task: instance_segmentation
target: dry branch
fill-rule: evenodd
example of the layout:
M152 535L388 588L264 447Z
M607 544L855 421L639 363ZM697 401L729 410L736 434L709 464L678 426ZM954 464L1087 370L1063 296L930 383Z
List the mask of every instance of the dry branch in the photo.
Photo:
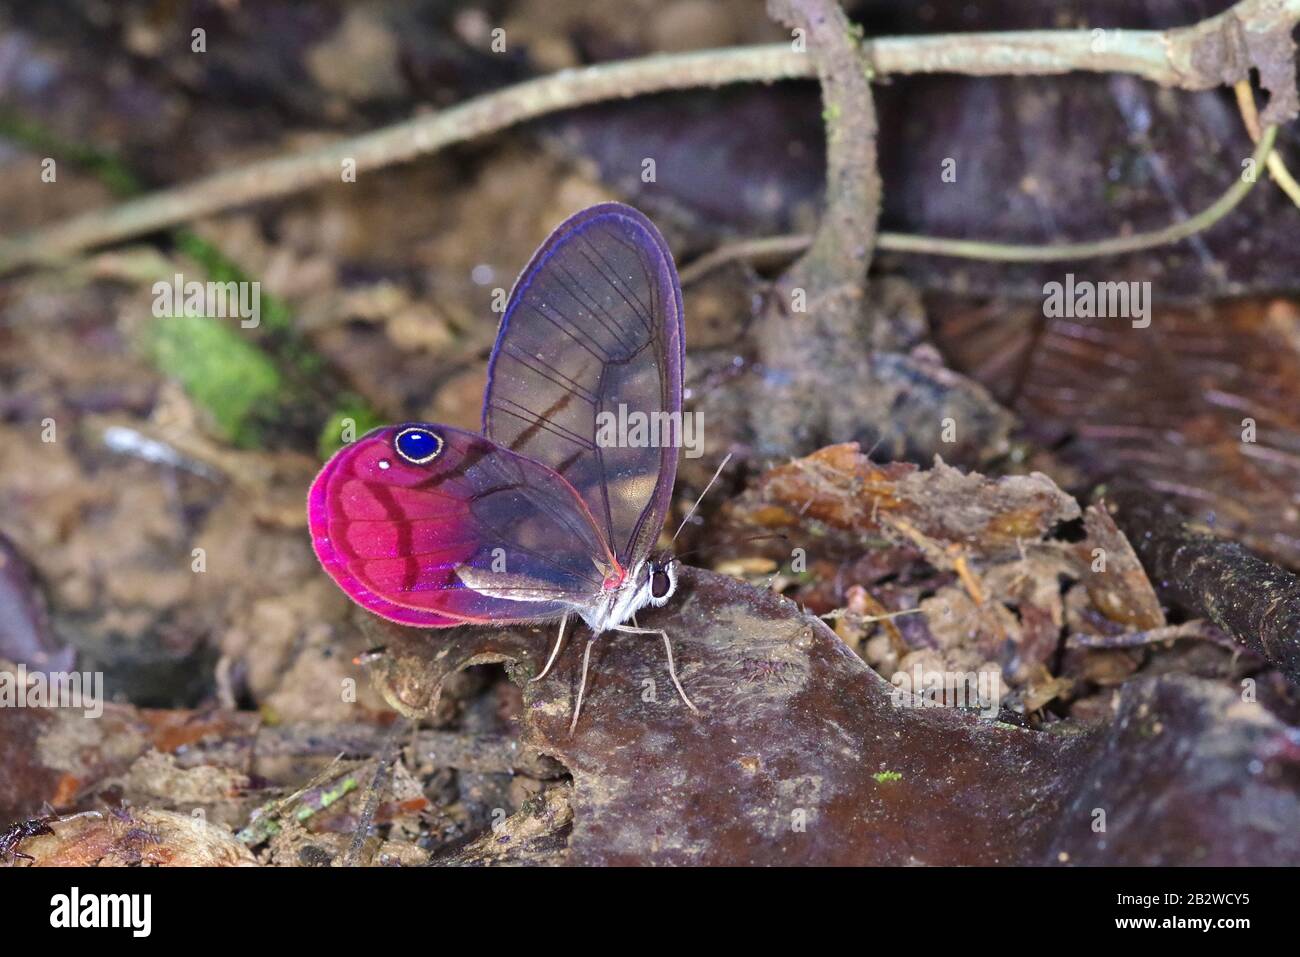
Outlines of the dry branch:
M298 154L279 157L229 170L44 228L0 244L0 273L155 231L231 208L338 181L344 160L353 160L359 173L402 162L554 112L604 101L670 90L814 77L817 70L813 58L786 43L656 56L563 71L468 100L458 106ZM1199 90L1237 82L1255 68L1272 97L1262 119L1267 125L1285 122L1298 113L1290 32L1300 18L1300 0L1243 0L1226 12L1193 25L1165 31L1121 30L1079 30L978 33L873 39L862 44L862 54L876 77L923 73L982 75L1054 75L1076 71L1129 73L1163 86Z

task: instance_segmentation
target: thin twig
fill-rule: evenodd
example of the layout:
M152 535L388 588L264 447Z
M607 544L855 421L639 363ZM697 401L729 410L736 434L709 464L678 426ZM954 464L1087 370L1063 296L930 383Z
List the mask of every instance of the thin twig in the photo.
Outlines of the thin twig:
M1258 178L1256 174L1249 176L1237 175L1230 187L1211 205L1196 215L1158 230L1094 241L1035 246L890 234L886 243L886 233L879 237L878 248L901 252L926 253L963 258L1011 262L1048 262L1103 257L1157 247L1180 241L1206 229L1231 212L1251 190ZM1265 131L1252 156L1254 169L1263 166L1271 153L1276 136L1277 128L1270 125Z
M890 620L899 617L923 612L925 610L918 607L879 614L863 615L852 612L844 608L837 609L819 616L823 620L833 621L841 619L848 619L854 623L861 624L873 623Z
M330 763L307 782L289 794L269 802L253 812L246 826L235 835L237 839L251 846L261 843L279 830L278 818L287 813L289 808L309 791L345 773L337 770L343 759L343 754L337 754Z
M0 273L19 266L62 257L88 248L137 236L243 204L279 197L330 182L340 182L345 162L354 164L357 174L409 161L550 113L599 102L673 90L804 77L813 74L809 58L786 45L746 47L650 57L562 71L486 94L440 112L422 116L294 155L283 156L220 172L194 182L153 193L105 210L97 210L0 245Z
M345 867L362 866L365 844L377 813L380 802L387 787L398 751L397 742L401 733L406 727L406 719L398 718L386 734L384 743L356 830L341 863Z
M1013 244L885 232L877 233L875 246L877 250L1007 262L1047 262L1106 257L1165 245L1183 240L1212 226L1233 210L1255 186L1256 177L1238 177L1214 203L1196 215L1157 230L1100 240L1065 244ZM682 283L694 282L710 272L732 261L785 254L792 255L807 249L811 241L809 235L785 235L746 241L718 248L694 261L682 271ZM1272 157L1277 129L1269 126L1263 133L1251 157L1256 170Z
M558 72L468 100L458 106L294 155L278 157L223 172L71 219L0 243L0 271L61 258L97 246L128 239L232 208L339 181L345 160L352 160L358 173L407 161L551 113L598 102L672 90L814 77L814 58L787 43L647 57ZM960 34L870 39L861 49L875 79L883 76L928 73L979 75L1056 75L1076 71L1132 74L1159 85L1192 90L1209 89L1240 78L1250 67L1251 39L1286 35L1300 18L1300 0L1242 0L1227 11L1190 26L1164 31L1120 30L1096 32L1091 29ZM1233 43L1246 47L1236 74L1227 78L1214 50L1235 49ZM1274 96L1267 119L1284 121L1295 90L1288 97Z
M680 270L679 278L683 286L689 285L720 268L733 262L742 261L750 262L781 258L791 258L805 251L812 238L807 234L791 234L740 241L721 246L699 257Z
M1262 135L1260 124L1253 93L1249 79L1243 79L1234 84L1234 91L1245 128L1253 142L1259 143ZM1280 153L1275 150L1267 156L1267 167L1271 177L1296 206L1300 207L1300 188L1287 167Z
M1230 638L1203 619L1198 618L1180 624L1164 626L1144 631L1122 633L1114 635L1100 635L1081 633L1071 634L1066 640L1066 646L1070 648L1095 649L1110 649L1133 648L1185 638L1205 640L1224 646L1235 651L1241 650Z

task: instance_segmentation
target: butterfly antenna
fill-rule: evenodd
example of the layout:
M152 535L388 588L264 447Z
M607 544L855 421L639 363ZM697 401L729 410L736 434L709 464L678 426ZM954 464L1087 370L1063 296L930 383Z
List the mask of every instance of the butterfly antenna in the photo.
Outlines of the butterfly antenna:
M683 552L675 553L677 558L681 559L693 554L712 549L714 550L757 541L772 539L781 539L790 542L790 538L786 533L772 532L727 539L706 544Z
M674 542L689 521L693 516L705 496L719 477L721 473L732 457L732 453L728 453L718 467L713 476L684 518L675 533L672 539Z

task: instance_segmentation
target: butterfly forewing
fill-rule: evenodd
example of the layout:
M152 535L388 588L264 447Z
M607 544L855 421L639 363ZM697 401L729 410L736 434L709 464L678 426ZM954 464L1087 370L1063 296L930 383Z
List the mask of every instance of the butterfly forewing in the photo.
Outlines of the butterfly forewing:
M555 616L599 593L613 560L584 503L564 481L547 467L500 446L484 436L440 426L418 424L382 428L339 452L316 479L309 499L309 515L314 547L324 567L349 595L373 611L397 621L432 627L468 622L537 620ZM436 436L437 453L428 462L413 465L397 452L394 438L412 427Z
M543 244L517 282L506 310L490 364L484 407L484 433L493 440L556 471L585 502L601 534L625 569L635 568L650 550L664 521L675 477L681 433L683 339L681 293L671 254L660 233L645 216L628 206L610 203L589 208L569 219Z

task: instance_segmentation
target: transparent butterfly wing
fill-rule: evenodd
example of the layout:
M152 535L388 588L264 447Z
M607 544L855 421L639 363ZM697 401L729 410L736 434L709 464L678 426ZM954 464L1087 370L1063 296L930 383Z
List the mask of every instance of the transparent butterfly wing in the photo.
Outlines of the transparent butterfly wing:
M624 569L634 569L652 548L666 516L676 473L681 435L683 316L680 286L670 250L656 227L641 212L619 203L592 206L568 219L543 243L518 279L506 309L491 360L483 413L484 435L553 469L577 491Z
M397 622L424 627L443 627L467 623L526 621L553 618L599 594L612 559L585 505L569 485L546 466L517 454L483 436L438 425L415 424L442 438L441 452L427 465L408 464L394 449L394 438L410 424L379 429L339 451L316 478L309 495L309 522L314 548L323 566L347 594L367 609Z

